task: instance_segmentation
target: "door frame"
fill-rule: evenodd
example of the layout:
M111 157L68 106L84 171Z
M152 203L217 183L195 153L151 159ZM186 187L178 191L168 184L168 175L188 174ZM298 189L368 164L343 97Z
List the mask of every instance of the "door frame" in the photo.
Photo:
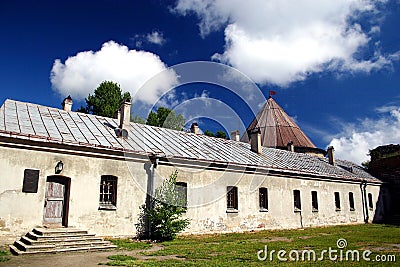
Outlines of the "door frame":
M48 225L57 225L57 223L54 224L52 223L45 222L45 217L46 211L45 213L46 206L45 208L46 203L47 183L50 182L56 182L60 183L64 185L64 196L63 205L62 220L61 225L65 227L69 226L68 225L69 205L70 194L70 190L71 178L61 175L48 175L46 179L45 192L44 196L43 215L43 224Z

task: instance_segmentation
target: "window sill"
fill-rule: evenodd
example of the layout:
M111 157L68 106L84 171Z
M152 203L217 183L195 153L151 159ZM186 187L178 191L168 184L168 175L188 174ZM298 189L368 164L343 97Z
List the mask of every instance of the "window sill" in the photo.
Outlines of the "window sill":
M268 209L264 208L260 208L259 211L260 212L268 212Z
M312 209L312 212L318 212L320 210L316 209Z
M355 211L355 209L354 208L350 208L350 211Z
M340 208L336 208L335 211L341 211L341 209Z
M238 210L236 209L228 209L227 208L226 213L238 213Z
M294 212L301 212L301 209L297 208L296 209L295 207Z
M117 207L111 204L100 204L98 210L116 210L117 208Z

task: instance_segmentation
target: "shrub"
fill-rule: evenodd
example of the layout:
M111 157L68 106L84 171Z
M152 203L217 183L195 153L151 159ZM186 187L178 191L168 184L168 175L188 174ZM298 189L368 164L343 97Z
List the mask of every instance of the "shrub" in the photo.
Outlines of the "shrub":
M177 175L178 171L174 171L168 179L164 180L160 187L157 188L150 204L150 207L144 209L145 217L149 220L150 236L151 239L160 241L171 240L175 238L176 234L184 230L190 223L189 219L184 219L180 217L186 212L186 197L178 187L176 184Z

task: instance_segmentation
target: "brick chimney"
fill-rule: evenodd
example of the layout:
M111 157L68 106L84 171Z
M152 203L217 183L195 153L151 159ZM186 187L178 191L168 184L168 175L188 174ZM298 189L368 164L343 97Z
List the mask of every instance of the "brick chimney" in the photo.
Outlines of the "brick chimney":
M197 122L196 122L192 123L192 124L190 128L191 133L198 134L200 134L200 130Z
M122 103L119 110L119 115L117 115L119 118L119 127L120 131L119 132L119 136L126 137L128 137L128 134L130 126L130 120L131 106L131 102L129 98L126 98Z
M72 110L72 106L73 102L71 97L70 95L64 99L62 103L62 107L64 111L70 111Z
M230 139L236 141L240 141L240 132L237 130L233 130L235 131L232 131L230 135Z
M329 164L333 165L334 167L336 164L334 154L334 148L335 147L332 146L328 147L327 152Z
M288 148L288 151L294 152L294 148L293 141L291 141L287 144Z
M252 151L257 153L260 154L262 153L261 138L261 132L259 128L255 128L255 129L249 131L248 134L250 138L251 150Z

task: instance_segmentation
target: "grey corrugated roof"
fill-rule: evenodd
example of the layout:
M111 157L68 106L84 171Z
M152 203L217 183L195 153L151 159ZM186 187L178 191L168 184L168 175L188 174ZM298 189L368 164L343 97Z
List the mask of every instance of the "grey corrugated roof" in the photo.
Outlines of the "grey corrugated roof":
M6 100L0 110L0 135L41 141L46 142L65 143L70 145L96 147L143 154L163 154L168 158L185 159L237 164L244 166L251 166L291 172L299 174L309 174L336 178L380 182L355 164L343 161L338 161L338 166L331 166L325 159L305 154L264 147L261 156L250 150L250 145L246 143L200 135L134 123L131 123L128 138L124 139L117 137L116 130L118 123L116 119L74 112L70 112L58 109L35 104L10 100ZM353 166L353 173L349 168Z

